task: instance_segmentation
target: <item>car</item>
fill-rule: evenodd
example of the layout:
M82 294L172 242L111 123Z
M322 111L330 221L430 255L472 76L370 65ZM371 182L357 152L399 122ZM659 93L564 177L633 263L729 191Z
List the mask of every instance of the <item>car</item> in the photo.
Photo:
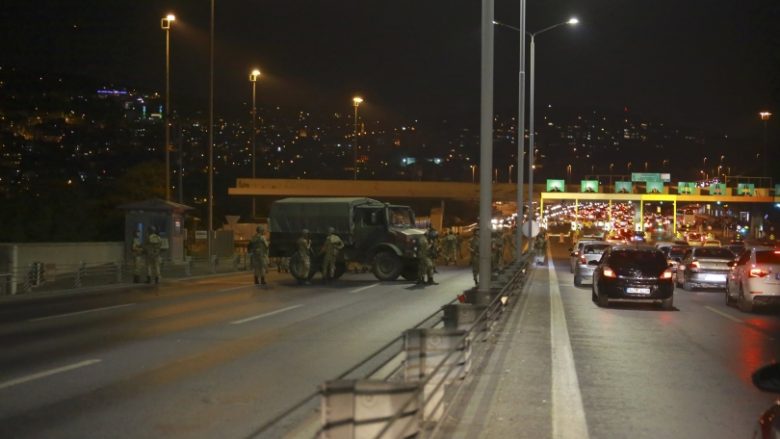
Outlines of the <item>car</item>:
M751 437L755 439L775 439L780 437L780 400L775 400L773 404L763 412L759 418ZM780 363L774 363L762 367L754 372L751 378L755 387L763 391L780 394Z
M744 243L743 242L739 242L737 243L731 243L725 246L727 248L734 253L736 259L740 258L744 252L748 250Z
M610 244L603 242L593 243L584 245L580 253L579 258L575 266L574 277L574 285L578 287L585 283L592 283L593 271L598 264L605 250L610 247Z
M688 247L689 245L687 241L681 240L674 240L672 241L656 241L654 245L657 248L663 251L674 246L684 246Z
M744 312L750 312L759 306L780 304L780 250L767 247L758 247L744 253L738 260L731 262L732 268L728 278L725 295L725 300L727 305L737 304L740 310Z
M690 246L702 246L703 238L703 236L699 233L693 232L689 232L686 237L686 240Z
M722 245L720 241L719 240L715 240L707 239L709 240L705 240L702 245L704 247L721 247Z
M573 273L575 272L575 267L578 262L584 245L593 244L606 244L606 242L601 240L589 240L581 239L571 248L569 249L570 253L570 272Z
M684 256L687 250L692 248L686 244L687 245L676 245L669 247L662 247L661 250L665 255L675 278L677 273L679 264Z
M607 248L593 274L592 291L592 300L600 307L608 307L612 301L645 302L659 303L663 310L673 310L673 302L674 286L672 278L672 272L663 253L655 247L640 245L620 245Z
M726 288L727 278L731 268L729 264L734 258L733 253L726 248L720 247L691 247L685 254L678 267L676 279L677 285L686 290L691 290L696 287L705 288Z

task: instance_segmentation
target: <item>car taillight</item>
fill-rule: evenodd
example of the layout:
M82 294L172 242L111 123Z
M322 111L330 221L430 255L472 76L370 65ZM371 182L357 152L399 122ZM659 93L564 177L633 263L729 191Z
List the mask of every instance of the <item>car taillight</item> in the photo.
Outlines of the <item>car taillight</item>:
M616 278L616 275L614 271L609 267L604 267L603 270L603 274L605 277L612 278Z
M583 256L581 256L580 259L580 263L583 264L587 264L587 261L585 257Z
M751 268L749 273L749 277L764 277L768 275L768 271L765 270L761 268L756 267L752 267L754 268Z
M672 277L672 271L669 269L665 269L660 276L660 279L671 279Z
M699 262L694 260L689 264L688 269L695 272L696 270L697 272L700 267L700 266Z

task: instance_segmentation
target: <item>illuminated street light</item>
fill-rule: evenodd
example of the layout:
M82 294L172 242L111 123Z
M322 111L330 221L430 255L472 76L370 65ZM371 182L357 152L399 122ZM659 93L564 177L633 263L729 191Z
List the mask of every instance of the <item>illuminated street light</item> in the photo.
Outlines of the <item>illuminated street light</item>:
M475 172L477 165L474 164L470 165L470 166L472 173L472 183L475 183Z
M353 97L354 115L354 125L353 148L353 154L354 158L353 162L354 168L354 180L357 180L358 168L358 164L357 160L358 156L357 151L358 147L357 143L358 137L358 107L363 101L362 97L357 96Z
M252 178L256 179L256 105L256 83L261 74L260 69L253 69L249 76L249 80L252 85ZM252 196L252 217L256 218L256 197Z
M572 17L568 20L542 29L536 32L531 33L519 28L496 21L492 21L495 25L502 26L516 31L523 35L521 47L524 48L524 34L530 35L530 76L529 113L529 164L528 162L529 176L528 201L529 207L529 237L531 233L532 223L534 218L533 201L533 172L535 168L534 163L535 133L534 119L535 111L535 36L564 25L575 25L580 22L577 18ZM525 26L524 20L525 10L524 2L521 6L521 26ZM521 59L521 72L524 68L524 55ZM518 131L518 136L522 139L524 134ZM519 106L523 108L524 102ZM522 159L522 153L518 156Z
M161 29L165 31L165 97L164 120L164 139L165 161L165 197L166 201L170 201L170 190L171 186L170 177L170 152L171 148L170 143L170 56L170 29L172 24L175 20L174 14L169 14L161 19Z
M515 165L514 164L510 164L508 167L508 183L512 184L512 169L513 169Z

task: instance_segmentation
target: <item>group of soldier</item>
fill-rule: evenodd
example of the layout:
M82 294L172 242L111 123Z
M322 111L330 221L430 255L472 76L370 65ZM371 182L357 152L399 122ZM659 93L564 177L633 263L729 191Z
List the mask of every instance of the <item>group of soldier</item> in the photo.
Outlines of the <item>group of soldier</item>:
M153 279L155 284L159 284L161 260L162 239L159 235L155 226L150 226L148 235L145 241L142 238L140 230L136 230L131 247L131 251L134 259L133 270L133 283L139 283L145 265L147 274L146 283L151 283Z
M430 227L418 239L416 248L418 263L416 284L437 285L433 277L436 272L435 261L441 256L445 265L458 264L460 239L451 229L440 239L435 229ZM262 286L267 286L266 277L269 265L269 243L263 226L258 226L256 235L250 241L248 249L254 273L254 284ZM333 227L329 227L325 240L320 252L323 256L322 268L323 282L330 282L336 278L336 264L345 245ZM296 243L296 256L300 263L299 271L303 274L299 283L306 285L310 283L306 274L311 272L312 243L309 230L303 229ZM511 233L494 233L491 240L491 262L494 269L499 271L503 268L505 247L515 248ZM479 228L476 228L469 243L470 259L474 282L478 283L479 265Z
M267 286L266 277L269 265L269 243L264 234L265 230L263 226L257 226L257 232L250 242L248 248L254 273L254 284L263 286ZM320 252L323 256L322 270L324 282L329 282L336 278L336 264L340 252L344 247L344 243L336 233L334 227L329 227L328 232ZM297 256L300 262L300 273L303 273L303 279L298 282L304 284L309 284L308 277L311 267L312 246L309 229L303 229L300 236L296 242L296 248Z

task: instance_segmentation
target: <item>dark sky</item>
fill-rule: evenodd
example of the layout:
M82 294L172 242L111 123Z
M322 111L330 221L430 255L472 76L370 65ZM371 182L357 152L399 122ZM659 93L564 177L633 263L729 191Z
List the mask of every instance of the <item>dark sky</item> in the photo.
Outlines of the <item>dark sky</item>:
M364 95L366 116L377 118L448 118L477 127L479 98L480 0L451 0L337 1L299 0L216 0L216 88L218 113L238 113L251 95L247 75L254 65L265 72L258 86L259 104L299 105L303 108L350 111L353 93ZM771 97L773 78L779 78L780 2L773 0L528 0L528 30L534 31L576 15L582 23L575 28L563 27L537 37L537 103L580 108L630 109L635 113L676 125L722 130L734 134L756 131L758 110L776 107ZM38 0L34 1L6 0L0 9L0 64L38 71L74 73L142 89L162 90L164 78L164 34L158 23L168 11L178 15L172 34L173 101L206 111L207 100L209 0ZM518 35L500 27L496 31L496 113L516 113ZM518 24L518 0L496 0L496 20Z

